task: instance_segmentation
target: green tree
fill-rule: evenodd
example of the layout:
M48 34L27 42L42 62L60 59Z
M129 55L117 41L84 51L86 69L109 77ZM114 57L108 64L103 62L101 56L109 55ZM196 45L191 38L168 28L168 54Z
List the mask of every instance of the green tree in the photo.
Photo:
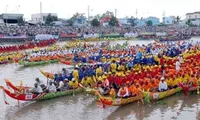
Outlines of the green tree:
M109 25L112 26L116 26L118 23L118 21L116 17L112 16L109 22Z
M136 19L132 17L129 19L128 18L128 23L132 24L131 25L131 26L135 26L136 24Z
M147 26L152 26L153 24L154 23L150 20L149 20L146 22Z
M56 16L52 16L52 20L54 21L58 21L58 17Z
M98 14L94 16L95 19L100 20L101 16L102 15Z
M69 26L73 26L74 20L72 19L71 19L67 20L67 21L69 25Z
M49 25L53 22L52 15L50 14L48 14L47 18L46 16L45 24Z
M24 17L18 17L17 19L18 25L24 25L25 23L24 19L22 18Z
M48 14L47 18L46 16L45 24L49 25L52 24L53 21L57 21L58 20L57 16L53 16L50 14Z
M114 13L109 11L106 11L105 14L104 12L100 18L101 19L105 17L109 17L114 16Z
M181 18L182 17L178 16L176 18L176 23L179 24Z
M95 26L96 27L100 25L100 23L98 19L94 18L91 22L92 26Z
M190 26L192 25L192 23L190 19L189 18L186 22L187 25Z

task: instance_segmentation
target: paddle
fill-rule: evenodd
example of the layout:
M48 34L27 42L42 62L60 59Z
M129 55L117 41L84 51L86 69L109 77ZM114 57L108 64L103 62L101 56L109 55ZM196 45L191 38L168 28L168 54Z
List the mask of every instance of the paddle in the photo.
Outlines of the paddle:
M73 96L75 96L74 91L74 84L73 87Z
M197 92L197 94L200 94L199 87L200 89L199 84L200 80L199 82L198 80Z

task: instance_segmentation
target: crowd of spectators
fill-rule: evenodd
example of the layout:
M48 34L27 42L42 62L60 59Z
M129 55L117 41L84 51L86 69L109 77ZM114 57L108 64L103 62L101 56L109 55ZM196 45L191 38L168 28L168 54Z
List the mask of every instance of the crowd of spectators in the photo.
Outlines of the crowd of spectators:
M25 26L0 26L0 35L9 36L23 36L21 35L28 36L34 36L38 34L49 34L53 35L70 34L78 34L82 35L83 34L102 33L106 34L113 33L119 33L123 34L128 33L136 33L138 34L148 32L176 32L179 34L184 34L190 36L199 36L200 34L200 28L198 27L191 27L173 26L145 26L141 27L123 26L117 27L103 26L99 27L85 26L81 27L65 26L41 26L37 25L33 26L27 25L23 25Z

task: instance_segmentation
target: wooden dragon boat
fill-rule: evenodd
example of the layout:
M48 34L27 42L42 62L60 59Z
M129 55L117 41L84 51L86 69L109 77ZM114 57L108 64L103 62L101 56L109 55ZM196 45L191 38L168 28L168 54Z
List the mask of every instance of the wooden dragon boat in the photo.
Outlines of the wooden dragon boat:
M145 99L147 99L151 101L160 100L168 97L173 95L182 91L182 88L180 87L179 87L165 91L161 92L143 92L143 97L144 95Z
M15 91L21 91L26 89L30 89L32 87L20 86L16 86L9 81L11 80L5 79L4 79L6 83L7 86L11 88Z
M40 69L40 71L44 76L53 80L54 80L54 74L49 72L46 72Z
M100 95L100 93L98 92L96 93L98 97L98 99L103 105L114 106L121 106L135 102L140 100L143 99L143 95L140 95L132 97L124 98L116 98L108 97Z
M53 99L58 97L67 96L82 92L84 91L84 89L79 87L79 88L72 90L61 91L53 93L46 93L36 94L28 93L22 94L11 92L11 91L7 89L2 86L0 86L1 89L10 97L17 100L22 101L39 101Z
M58 60L50 60L46 61L42 61L36 62L32 62L20 61L19 64L25 67L27 67L39 65L49 64L58 62Z

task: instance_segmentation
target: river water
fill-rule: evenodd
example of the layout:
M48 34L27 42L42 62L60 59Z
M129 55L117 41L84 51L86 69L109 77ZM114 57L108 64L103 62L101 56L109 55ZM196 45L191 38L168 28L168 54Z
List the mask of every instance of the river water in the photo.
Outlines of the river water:
M188 99L184 100L184 96L181 94L170 97L163 100L159 103L154 103L142 105L138 105L137 103L133 103L122 107L108 107L104 109L97 105L95 101L93 96L85 94L86 93L77 94L74 96L68 96L46 101L32 103L22 102L18 105L18 101L12 99L6 96L9 105L4 105L4 99L2 91L0 91L0 120L169 120L173 119L184 120L200 120L200 96L196 95L190 95ZM63 65L58 63L44 66L38 66L34 67L24 68L16 64L0 65L0 85L6 86L3 79L7 78L15 84L19 86L20 80L23 80L23 85L28 86L33 86L36 77L38 77L44 81L47 79L40 73L39 69L51 72L56 72L64 67L71 69L71 67ZM139 41L135 40L130 42L130 44L148 44L154 41ZM115 42L113 44L119 43L123 43L124 41Z

